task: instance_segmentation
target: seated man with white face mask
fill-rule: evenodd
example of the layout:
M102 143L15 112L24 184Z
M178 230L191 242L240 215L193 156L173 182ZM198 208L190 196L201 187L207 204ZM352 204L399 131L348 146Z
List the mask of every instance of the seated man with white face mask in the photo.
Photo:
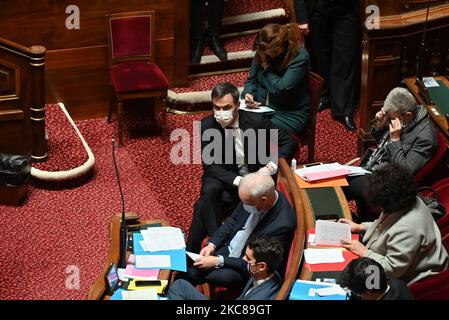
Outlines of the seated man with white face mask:
M240 295L236 300L274 300L282 285L282 280L280 276L276 271L281 263L283 256L283 248L279 241L269 238L258 238L249 242L246 248L244 259L247 263L247 267L251 276ZM198 291L192 284L182 279L173 282L168 292L168 298L171 300L207 300L206 296Z
M290 245L296 228L296 217L293 209L284 195L276 191L274 182L271 176L258 173L254 173L243 177L240 183L238 193L241 201L231 216L227 218L211 238L207 246L202 249L200 253L201 257L192 264L188 265L187 273L178 274L178 278L183 278L195 286L207 282L211 284L227 287L241 287L248 279L250 275L247 268L247 260L244 259L246 246L250 241L263 237L268 237L280 242L283 252L289 252ZM276 271L283 275L287 262L283 258Z
M277 159L281 157L288 159L297 151L297 143L287 130L275 128L268 117L262 114L239 110L239 91L235 86L229 83L220 83L213 90L211 95L213 104L214 114L206 117L201 121L201 143L203 170L201 194L194 206L194 214L187 241L187 250L196 253L200 251L202 242L207 236L211 236L218 229L222 222L222 213L232 211L240 201L238 197L238 188L241 178L249 173L260 172L275 177L277 170Z

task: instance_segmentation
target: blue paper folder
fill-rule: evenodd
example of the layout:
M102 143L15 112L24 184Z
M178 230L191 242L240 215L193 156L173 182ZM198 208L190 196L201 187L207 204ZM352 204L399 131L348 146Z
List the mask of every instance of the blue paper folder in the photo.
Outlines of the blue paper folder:
M186 263L186 252L185 248L176 250L172 250L153 252L148 252L144 251L144 250L140 244L140 241L143 241L143 235L139 232L135 232L137 233L133 233L133 240L134 254L135 256L140 255L169 255L171 260L171 267L166 269L175 270L179 271L186 272L187 268ZM165 269L163 268L157 268L160 269ZM142 269L144 268L139 268Z
M313 296L309 296L309 292L311 288L317 289L322 288L329 287L329 285L321 284L317 282L309 281L298 280L295 282L289 297L289 300L346 300L348 295L338 295L340 294L329 296L321 297L316 294Z

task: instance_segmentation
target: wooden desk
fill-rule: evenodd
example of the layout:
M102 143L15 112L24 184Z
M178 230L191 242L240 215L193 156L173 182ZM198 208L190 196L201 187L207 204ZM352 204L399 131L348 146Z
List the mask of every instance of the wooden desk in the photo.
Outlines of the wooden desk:
M341 187L320 188L302 189L296 183L299 193L300 199L304 208L305 227L306 231L315 227L315 222L317 218L321 217L324 219L336 219L343 218L352 220L352 216L345 196ZM300 279L305 280L312 280L313 274L305 264L304 259L303 261L300 275ZM333 210L335 212L330 212L329 210ZM306 246L307 244L307 238L306 240Z
M431 117L433 123L436 129L441 131L446 138L446 141L449 147L449 124L445 117L445 115L439 112L436 115L435 108L438 112L438 108L433 104L426 104L422 97L420 96L418 88L416 84L416 78L406 78L404 81L406 85L415 97L419 103L426 107L427 110ZM446 86L449 87L449 82L447 78L443 76L435 77L435 80L443 81Z
M437 170L443 174L447 174L449 166L449 153L447 150L449 147L449 124L445 116L442 112L439 112L438 108L433 104L427 104L424 100L420 95L417 85L415 83L417 78L413 77L409 77L404 80L405 84L412 93L419 104L421 104L426 107L434 126L438 131L442 133L446 140L446 149L446 153L441 165L438 167L442 170ZM434 79L436 80L443 81L444 84L449 87L449 80L443 76L439 76ZM433 184L436 181L432 181Z
M117 214L111 219L110 228L110 246L107 260L102 272L90 289L87 296L87 300L107 300L111 297L106 294L107 290L105 279L105 275L107 272L111 263L115 263L117 265L119 261L120 245L120 236L121 214ZM135 213L126 213L126 220L129 227L133 227L151 224L159 224L163 226L169 226L168 222L164 220L147 220L139 221L138 215ZM169 280L171 272L170 270L160 270L158 279L163 280Z

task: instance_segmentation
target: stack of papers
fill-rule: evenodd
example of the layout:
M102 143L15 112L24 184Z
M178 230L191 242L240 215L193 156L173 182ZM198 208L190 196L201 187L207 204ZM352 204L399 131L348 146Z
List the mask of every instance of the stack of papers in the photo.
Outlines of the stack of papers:
M307 264L312 264L335 263L345 262L343 255L342 248L328 249L309 249L304 249L304 256Z
M135 291L122 291L122 300L158 300L157 292L157 288L152 288L148 289Z
M185 244L184 239L182 232L180 228L170 227L153 227L141 231L144 240L141 244L144 250L148 252L152 252L168 250L175 250L185 248Z
M309 182L314 181L333 178L345 176L351 173L348 169L338 163L332 163L330 164L323 164L310 167L303 168L295 170L295 173L299 176L304 180Z
M124 277L131 279L135 279L137 278L143 280L157 280L159 273L160 269L136 269L134 265L129 264L124 271Z
M181 271L185 272L187 268L186 265L186 252L183 238L182 240L182 247L177 249L164 250L160 251L148 251L149 247L154 250L154 246L159 247L156 249L169 248L175 248L181 246L176 240L161 244L160 241L155 241L159 243L155 245L151 244L147 245L148 241L145 241L141 232L135 232L133 235L133 244L135 267L137 269L167 269Z
M262 106L262 105L257 108L248 108L245 103L245 100L240 100L240 110L241 110L258 113L273 113L274 111L274 110L266 106Z
M347 240L351 240L351 232L349 224L328 221L322 220L317 220L315 230L315 241L316 245L322 245L341 246L341 239Z
M342 165L343 168L348 170L350 173L349 172L348 176L358 176L367 174L371 174L371 172L362 168L363 167L354 166L350 166Z

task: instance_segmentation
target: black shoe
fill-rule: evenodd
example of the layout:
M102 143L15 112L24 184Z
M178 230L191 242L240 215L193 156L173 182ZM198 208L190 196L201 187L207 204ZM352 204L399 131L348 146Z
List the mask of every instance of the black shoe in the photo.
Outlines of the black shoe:
M334 119L344 125L345 128L349 131L356 131L356 125L354 121L352 116L348 116L344 117L333 117Z
M209 47L220 60L221 61L226 61L227 59L227 52L223 46L218 36L211 36L209 39Z
M204 42L201 40L196 40L191 44L190 57L190 64L196 64L200 63L204 50Z
M327 96L324 96L320 98L320 103L317 109L317 112L320 112L330 108L330 104Z

